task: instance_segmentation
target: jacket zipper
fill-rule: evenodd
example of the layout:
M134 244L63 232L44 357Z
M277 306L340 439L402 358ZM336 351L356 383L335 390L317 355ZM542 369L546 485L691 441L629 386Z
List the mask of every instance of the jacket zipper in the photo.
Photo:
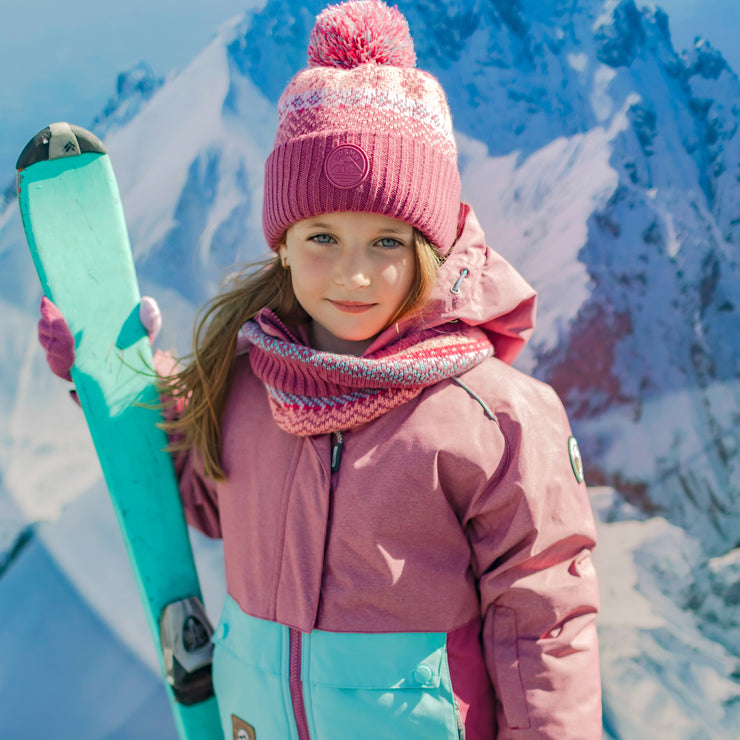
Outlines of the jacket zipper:
M332 447L331 456L331 472L337 472L340 466L343 447L343 436L341 430L334 433L336 440Z
M299 740L310 740L301 676L302 652L301 635L300 631L290 627L289 632L289 684L292 704ZM331 472L337 472L340 466L343 447L343 436L341 431L334 432L335 440L331 450Z
M465 728L457 699L453 697L453 701L454 707L457 726L458 740L465 740L466 734Z
M310 736L306 716L301 675L302 650L301 645L301 632L293 628L289 628L289 682L291 699L299 740L310 740Z

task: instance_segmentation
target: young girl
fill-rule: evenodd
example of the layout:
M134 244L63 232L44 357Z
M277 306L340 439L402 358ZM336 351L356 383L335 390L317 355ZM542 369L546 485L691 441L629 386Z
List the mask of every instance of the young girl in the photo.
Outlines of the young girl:
M215 637L214 680L225 736L274 740L444 739L595 740L601 737L600 691L595 622L599 596L590 556L596 537L578 454L563 408L551 388L509 367L533 329L535 293L489 246L470 207L461 203L455 144L446 97L435 78L418 70L405 18L375 0L361 0L330 7L320 15L310 41L308 68L298 73L281 96L276 144L266 163L263 230L275 256L270 265L237 277L229 291L211 301L198 328L192 361L165 382L181 413L170 425L187 521L209 536L223 538L228 596Z

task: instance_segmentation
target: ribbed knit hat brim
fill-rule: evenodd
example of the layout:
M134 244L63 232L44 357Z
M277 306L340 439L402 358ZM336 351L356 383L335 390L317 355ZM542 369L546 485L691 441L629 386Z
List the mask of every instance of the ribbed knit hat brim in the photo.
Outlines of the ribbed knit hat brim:
M300 137L288 141L271 152L266 164L263 221L266 238L272 248L279 244L287 227L292 223L322 213L351 211L383 214L415 226L444 254L455 241L460 198L460 178L455 161L442 154L439 149L419 139L372 132L353 131ZM351 187L341 187L331 181L325 162L349 145L367 156L364 164L360 153L358 168L365 164L366 172L358 171L356 177L362 181ZM352 172L345 177L352 183Z

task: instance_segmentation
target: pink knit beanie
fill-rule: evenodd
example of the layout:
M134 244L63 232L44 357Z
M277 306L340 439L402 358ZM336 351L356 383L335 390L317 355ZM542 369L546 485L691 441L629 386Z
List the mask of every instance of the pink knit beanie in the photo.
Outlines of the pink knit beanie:
M414 225L445 255L456 239L460 194L460 179L450 113L444 92L435 77L416 68L416 56L406 20L400 12L377 0L355 0L328 7L318 16L308 47L309 66L291 80L278 102L278 129L273 150L266 162L263 226L268 243L275 249L288 225L322 213L349 211L379 213Z

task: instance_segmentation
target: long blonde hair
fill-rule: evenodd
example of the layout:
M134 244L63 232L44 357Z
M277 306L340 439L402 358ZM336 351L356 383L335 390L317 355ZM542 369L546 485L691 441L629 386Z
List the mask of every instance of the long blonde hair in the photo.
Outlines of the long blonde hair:
M283 268L277 256L254 263L227 279L223 292L206 303L199 312L194 327L192 353L182 361L179 371L160 380L162 394L171 404L184 407L175 420L163 424L171 439L170 451L176 451L196 447L201 455L205 475L216 481L226 480L221 463L221 423L235 361L237 336L242 325L264 308L270 308L286 325L295 327L309 319L297 300L292 287L290 271ZM392 325L402 318L420 312L424 306L441 260L436 249L418 230L414 229L416 264L415 280L408 297L388 323Z

